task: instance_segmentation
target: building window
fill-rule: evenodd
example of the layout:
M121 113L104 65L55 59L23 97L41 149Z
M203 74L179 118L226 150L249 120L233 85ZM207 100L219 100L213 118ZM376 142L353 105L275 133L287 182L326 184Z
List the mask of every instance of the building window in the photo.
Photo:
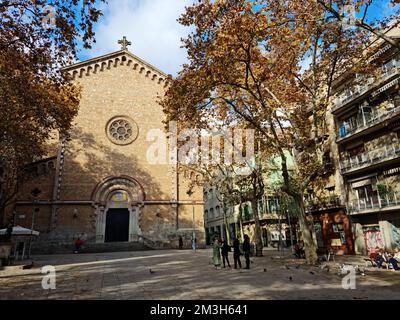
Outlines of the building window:
M274 198L269 198L268 201L268 213L273 214L277 214L278 210L278 200Z
M244 220L250 220L251 216L250 208L248 204L245 204L244 207Z
M209 217L209 215L208 210L205 210L205 213L204 213L206 221Z
M210 218L214 218L214 210L212 207L210 210Z
M216 208L216 216L219 217L220 215L220 208L218 205Z
M210 189L209 192L209 199L212 199L213 195L213 189Z

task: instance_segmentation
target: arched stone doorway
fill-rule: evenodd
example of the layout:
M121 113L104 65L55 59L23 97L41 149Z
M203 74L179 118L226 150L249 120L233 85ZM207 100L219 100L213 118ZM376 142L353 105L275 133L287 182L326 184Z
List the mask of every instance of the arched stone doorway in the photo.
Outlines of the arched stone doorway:
M107 178L98 185L93 193L93 199L96 210L96 242L100 243L109 242L131 242L136 240L141 233L139 222L144 199L144 193L142 188L138 182L133 178L124 176L124 177Z

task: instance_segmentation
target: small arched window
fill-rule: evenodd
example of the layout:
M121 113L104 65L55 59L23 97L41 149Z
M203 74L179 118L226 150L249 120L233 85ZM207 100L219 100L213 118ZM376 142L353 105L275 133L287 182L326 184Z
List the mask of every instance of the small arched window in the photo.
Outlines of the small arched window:
M216 215L217 217L220 216L220 208L218 205L216 208Z
M214 218L214 210L212 207L210 210L210 218Z

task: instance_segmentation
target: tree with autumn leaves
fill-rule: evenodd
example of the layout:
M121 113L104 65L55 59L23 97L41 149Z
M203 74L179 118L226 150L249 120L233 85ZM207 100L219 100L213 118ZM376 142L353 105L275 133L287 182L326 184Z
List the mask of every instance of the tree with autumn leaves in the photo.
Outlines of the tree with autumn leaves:
M25 166L49 153L48 141L61 135L66 135L78 110L79 100L79 89L69 83L69 79L61 71L62 67L75 60L79 42L85 48L89 48L94 40L93 25L102 14L97 8L101 0L17 0L0 0L0 162L0 224L4 223L4 210L13 200L18 190L18 186L24 179Z
M179 121L185 126L197 128L209 126L207 120L210 115L229 126L244 123L257 131L264 146L279 157L283 181L282 191L292 198L299 209L298 220L304 243L308 263L313 264L317 262L316 244L313 235L312 219L307 216L304 201L304 194L309 187L326 173L327 169L324 163L324 156L330 145L329 132L326 114L333 97L333 84L336 77L346 72L361 74L371 72L370 67L362 63L368 51L368 45L392 19L399 19L398 11L388 19L384 18L378 21L372 21L368 17L373 0L297 0L287 1L265 0L225 0L215 1L201 0L188 8L178 21L194 30L183 42L188 54L188 63L184 65L176 79L171 79L171 84L161 104L167 115L167 121ZM291 151L296 163L296 168L292 173L289 169L286 151ZM357 16L355 20L350 18L349 6ZM394 45L393 40L382 35L382 39Z

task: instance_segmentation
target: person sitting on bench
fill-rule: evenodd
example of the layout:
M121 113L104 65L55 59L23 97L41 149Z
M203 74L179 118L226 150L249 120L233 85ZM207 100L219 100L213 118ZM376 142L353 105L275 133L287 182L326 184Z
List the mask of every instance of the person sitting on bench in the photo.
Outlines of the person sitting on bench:
M380 249L377 253L375 259L375 263L376 263L378 268L381 268L385 262L386 265L388 262L388 258L386 253L385 253L383 249Z
M294 248L294 253L295 257L301 259L299 258L304 258L305 256L305 252L303 248L302 242L299 242L301 243L295 245Z
M389 261L388 262L393 266L393 270L397 271L400 270L399 264L400 262L400 253L399 249L395 249L394 254L393 256L389 257Z

